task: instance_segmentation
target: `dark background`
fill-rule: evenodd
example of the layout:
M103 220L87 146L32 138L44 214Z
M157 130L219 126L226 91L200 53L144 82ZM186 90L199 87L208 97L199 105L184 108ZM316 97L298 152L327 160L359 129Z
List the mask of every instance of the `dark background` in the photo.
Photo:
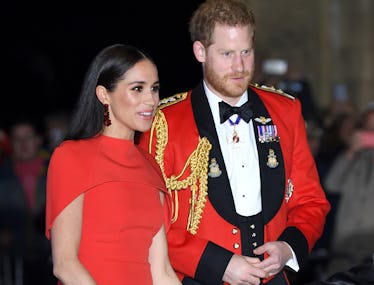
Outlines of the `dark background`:
M145 50L153 57L158 66L161 85L160 97L164 97L193 88L201 77L200 68L193 55L188 30L188 22L191 15L201 1L187 0L185 1L123 1L119 2L103 1L99 3L75 3L80 6L52 1L49 6L44 3L31 3L13 2L2 5L0 22L1 28L2 61L1 90L0 127L7 127L18 114L29 114L37 118L43 119L45 115L64 110L68 111L72 109L77 98L85 72L91 60L103 47L116 43L132 44Z

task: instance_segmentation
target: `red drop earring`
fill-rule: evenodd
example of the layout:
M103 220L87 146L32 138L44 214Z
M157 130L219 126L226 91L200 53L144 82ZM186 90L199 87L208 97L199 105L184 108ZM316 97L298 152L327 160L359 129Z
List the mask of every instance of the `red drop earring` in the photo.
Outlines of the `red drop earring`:
M104 109L104 124L105 126L109 126L111 125L111 121L109 117L109 113L108 106L109 108L108 104L105 104L103 105Z

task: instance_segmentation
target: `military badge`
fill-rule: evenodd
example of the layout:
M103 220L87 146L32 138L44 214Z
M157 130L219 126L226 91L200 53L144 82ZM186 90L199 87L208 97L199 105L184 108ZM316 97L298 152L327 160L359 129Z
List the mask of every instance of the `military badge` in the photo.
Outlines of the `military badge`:
M269 149L268 159L266 165L267 163L268 167L272 168L276 168L279 164L277 160L277 158L273 149Z
M285 194L285 199L287 203L288 203L288 202L292 195L294 190L294 186L292 182L292 180L290 177L287 182L287 184Z
M266 118L263 116L261 116L254 119L256 122L262 123L260 124L265 125L272 120L270 119L272 118Z
M216 158L212 158L210 163L209 166L209 171L208 175L213 178L219 177L220 176L222 172L219 167L218 162L217 164Z

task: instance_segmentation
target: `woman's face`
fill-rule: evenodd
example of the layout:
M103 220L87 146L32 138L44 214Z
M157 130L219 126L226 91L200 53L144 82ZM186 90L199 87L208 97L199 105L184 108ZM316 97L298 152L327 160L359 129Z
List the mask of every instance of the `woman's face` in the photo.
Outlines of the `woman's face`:
M109 107L109 114L111 122L110 126L104 128L104 134L116 137L128 139L134 138L135 131L145 132L149 130L151 126L154 114L159 102L159 81L157 68L150 60L141 60L125 73L123 79L119 81L115 90L106 96Z

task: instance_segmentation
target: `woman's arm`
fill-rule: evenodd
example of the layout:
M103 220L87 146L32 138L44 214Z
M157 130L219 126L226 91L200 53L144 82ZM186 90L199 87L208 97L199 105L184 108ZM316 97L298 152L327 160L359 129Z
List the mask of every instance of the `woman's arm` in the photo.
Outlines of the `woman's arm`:
M167 243L165 231L163 225L158 233L153 237L153 241L149 251L149 260L151 267L151 272L154 285L176 285L183 284L179 280L169 261Z
M170 263L168 255L168 248L164 224L153 238L151 246L149 250L149 260L151 267L151 272L154 285L182 285L175 272ZM164 194L160 192L160 197L162 205L164 202Z
M78 258L79 244L80 244L82 223L82 217L84 194L82 194L74 200L59 214L54 223L51 230L51 239L53 263L53 271L55 276L65 285L95 285L96 283L89 273L80 262Z

